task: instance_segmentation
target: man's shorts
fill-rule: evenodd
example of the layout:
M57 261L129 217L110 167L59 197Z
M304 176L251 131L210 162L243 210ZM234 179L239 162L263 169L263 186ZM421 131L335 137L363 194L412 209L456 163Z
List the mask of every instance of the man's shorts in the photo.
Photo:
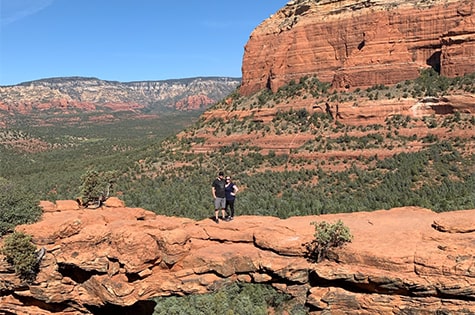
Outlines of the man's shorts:
M226 200L225 198L221 198L217 197L214 201L215 210L224 209L225 209L226 204Z

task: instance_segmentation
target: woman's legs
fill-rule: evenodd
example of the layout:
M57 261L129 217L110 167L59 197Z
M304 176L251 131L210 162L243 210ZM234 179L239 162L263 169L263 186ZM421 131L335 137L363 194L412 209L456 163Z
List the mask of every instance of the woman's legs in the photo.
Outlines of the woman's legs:
M234 217L234 200L227 200L226 203L226 211L228 208L229 205L230 212L229 212L227 211L228 214L230 213L230 217Z

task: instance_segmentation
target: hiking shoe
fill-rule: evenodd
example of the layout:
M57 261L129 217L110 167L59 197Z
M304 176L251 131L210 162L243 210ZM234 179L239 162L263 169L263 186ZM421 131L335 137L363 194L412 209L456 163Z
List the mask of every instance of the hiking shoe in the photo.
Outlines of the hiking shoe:
M227 221L232 221L233 219L232 215L231 217L230 215L227 219L229 220Z
M212 219L216 222L214 223L218 223L219 225L219 219L217 218Z

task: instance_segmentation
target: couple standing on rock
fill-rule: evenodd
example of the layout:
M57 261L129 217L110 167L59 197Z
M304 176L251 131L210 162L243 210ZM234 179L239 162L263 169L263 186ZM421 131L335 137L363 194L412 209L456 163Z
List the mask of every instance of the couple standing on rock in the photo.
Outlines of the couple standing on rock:
M212 195L214 199L215 216L214 221L219 224L219 210L221 209L222 214L221 219L227 221L233 220L234 214L234 206L235 196L239 188L231 181L231 177L229 176L224 177L224 172L220 171L217 178L213 181L212 186ZM225 215L228 210L229 207L230 212L228 216Z

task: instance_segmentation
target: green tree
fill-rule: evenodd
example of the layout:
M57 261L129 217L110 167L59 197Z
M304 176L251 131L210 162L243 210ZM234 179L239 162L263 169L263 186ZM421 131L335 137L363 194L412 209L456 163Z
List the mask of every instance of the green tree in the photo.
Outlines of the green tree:
M81 192L80 199L81 197L81 203L86 206L93 204L100 206L102 202L108 199L113 188L113 184L115 183L117 175L114 171L101 172L94 170L90 170L81 176L81 180L82 184L80 188Z

